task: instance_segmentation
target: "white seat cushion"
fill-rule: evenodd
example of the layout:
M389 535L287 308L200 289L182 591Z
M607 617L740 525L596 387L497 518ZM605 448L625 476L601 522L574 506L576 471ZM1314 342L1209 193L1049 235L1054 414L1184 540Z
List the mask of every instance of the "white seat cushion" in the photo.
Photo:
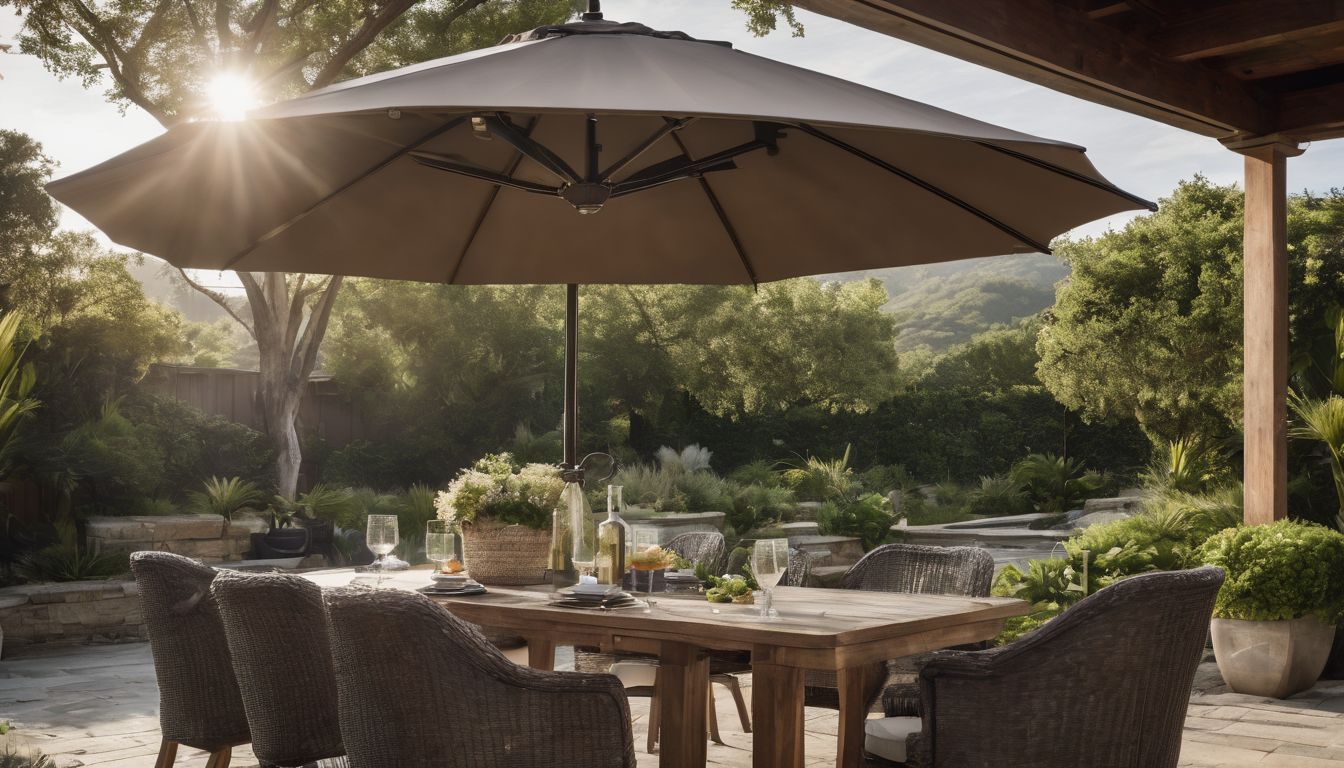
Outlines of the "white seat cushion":
M865 750L870 754L895 762L904 763L907 758L907 737L922 730L922 720L917 717L888 717L877 719L870 719L865 722Z
M500 649L505 657L514 663L521 666L529 666L529 659L528 648L525 644L514 648Z
M610 672L620 680L625 688L642 687L654 687L656 679L657 664L652 662L634 661L621 661L612 665Z

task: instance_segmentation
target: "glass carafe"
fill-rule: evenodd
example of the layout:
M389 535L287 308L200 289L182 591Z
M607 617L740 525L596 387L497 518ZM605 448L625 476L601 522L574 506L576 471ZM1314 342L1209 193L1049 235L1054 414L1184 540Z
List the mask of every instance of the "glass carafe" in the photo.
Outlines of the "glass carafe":
M583 491L581 482L566 482L553 517L553 531L550 560L553 584L561 587L576 584L580 575L591 575L595 567L596 551L596 532L590 506Z

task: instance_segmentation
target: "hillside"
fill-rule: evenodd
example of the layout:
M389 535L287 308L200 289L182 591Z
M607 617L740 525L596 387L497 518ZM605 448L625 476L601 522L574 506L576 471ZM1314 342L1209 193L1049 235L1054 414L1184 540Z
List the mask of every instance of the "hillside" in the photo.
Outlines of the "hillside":
M883 281L891 297L886 308L897 316L901 331L897 343L898 350L906 351L925 346L941 351L995 325L1012 323L1019 319L1033 315L1053 305L1055 296L1054 285L1068 275L1068 267L1054 257L1042 253L984 258L846 274L841 279L877 278Z

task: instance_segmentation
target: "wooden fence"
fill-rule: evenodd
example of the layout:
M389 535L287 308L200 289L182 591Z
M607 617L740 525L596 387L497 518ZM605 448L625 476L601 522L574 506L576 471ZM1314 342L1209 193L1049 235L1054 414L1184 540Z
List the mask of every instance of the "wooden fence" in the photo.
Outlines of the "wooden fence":
M259 397L259 377L257 371L154 364L139 385L143 391L173 398L211 415L219 416L259 430L264 426ZM351 442L368 436L365 421L356 404L340 394L333 378L319 373L310 378L300 406L299 427L301 433L319 435L331 448L339 448Z

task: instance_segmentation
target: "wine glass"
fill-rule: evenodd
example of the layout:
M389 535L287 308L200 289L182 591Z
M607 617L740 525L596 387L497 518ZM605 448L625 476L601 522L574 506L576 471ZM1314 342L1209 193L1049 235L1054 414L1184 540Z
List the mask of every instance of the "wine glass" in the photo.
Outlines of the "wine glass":
M395 549L399 541L398 526L398 518L394 515L369 515L367 520L366 537L366 544L371 551L379 557L372 566L378 571L378 586L381 586L385 567L385 557Z
M764 602L760 609L760 613L763 618L771 618L778 615L772 608L773 591L787 571L788 561L788 540L781 538L756 540L752 554L752 572L757 583L764 592Z

